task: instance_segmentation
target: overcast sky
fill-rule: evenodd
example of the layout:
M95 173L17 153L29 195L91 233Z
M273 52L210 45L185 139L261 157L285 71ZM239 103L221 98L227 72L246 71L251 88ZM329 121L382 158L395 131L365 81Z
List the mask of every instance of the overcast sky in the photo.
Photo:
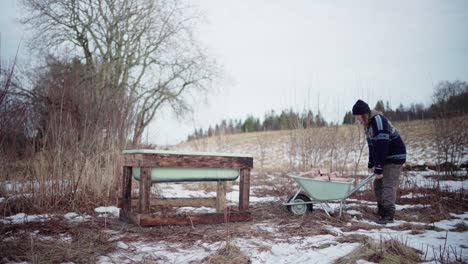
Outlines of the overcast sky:
M468 80L468 0L435 1L424 0L416 1L329 1L244 0L232 1L210 0L189 1L197 6L206 19L196 30L198 38L208 53L222 63L225 74L224 78L209 97L208 104L198 104L193 115L185 120L177 121L169 111L165 111L150 127L147 137L150 142L161 144L172 144L184 139L197 127L206 128L228 118L245 118L249 113L261 118L270 108L278 112L288 107L298 111L309 107L315 112L318 106L328 121L341 121L344 115L358 98L366 99L372 107L378 99L389 101L393 108L401 104L419 103L430 104L434 84L443 80ZM14 0L1 0L0 15L0 30L2 34L2 58L12 57L23 31L14 20L20 14ZM27 53L22 49L22 56Z

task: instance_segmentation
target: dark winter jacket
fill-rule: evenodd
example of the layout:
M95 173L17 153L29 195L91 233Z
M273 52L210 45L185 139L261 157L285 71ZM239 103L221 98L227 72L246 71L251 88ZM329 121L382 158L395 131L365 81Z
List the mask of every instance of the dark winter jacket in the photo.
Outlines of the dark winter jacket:
M372 111L371 113L370 120L366 129L366 135L369 148L369 159L368 168L374 168L374 174L383 174L383 164L402 164L406 162L406 147L397 130L380 112Z

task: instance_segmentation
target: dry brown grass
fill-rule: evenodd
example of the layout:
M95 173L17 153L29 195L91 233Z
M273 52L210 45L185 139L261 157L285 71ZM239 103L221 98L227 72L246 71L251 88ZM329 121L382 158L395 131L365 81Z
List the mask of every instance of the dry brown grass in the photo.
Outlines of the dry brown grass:
M207 264L245 264L250 263L250 259L241 251L239 247L232 245L228 245L223 248L219 250L215 253L207 257L202 260L202 263Z
M329 234L334 236L338 235L334 232L329 230L328 229L323 223L321 223L314 221L304 221L300 223L292 223L280 226L278 231L282 234L286 234L291 237L296 236L308 236L327 235Z
M406 243L393 239L382 241L375 241L370 238L368 238L361 236L352 236L354 237L344 238L343 242L347 242L362 243L362 245L347 255L338 259L335 263L340 264L357 263L355 262L361 259L376 263L386 263L390 264L397 263L408 264L413 263L417 263L421 261L420 255L422 252L408 246Z
M458 232L464 232L468 231L468 225L467 225L463 222L461 222L456 224L454 229L451 229L451 231Z
M377 225L373 225L361 222L352 222L351 225L346 225L342 227L342 231L345 232L351 232L359 230L372 230L376 229L378 230L382 229L382 226Z
M3 261L26 261L32 263L59 263L71 261L77 263L87 263L96 262L98 256L112 251L114 248L113 242L109 242L109 235L104 232L101 225L94 223L71 224L61 221L52 220L42 223L29 223L26 225L1 225L0 246L0 259Z
M352 234L350 235L342 236L337 239L337 242L340 243L357 243L364 244L368 242L369 241L369 237L364 235L358 234Z

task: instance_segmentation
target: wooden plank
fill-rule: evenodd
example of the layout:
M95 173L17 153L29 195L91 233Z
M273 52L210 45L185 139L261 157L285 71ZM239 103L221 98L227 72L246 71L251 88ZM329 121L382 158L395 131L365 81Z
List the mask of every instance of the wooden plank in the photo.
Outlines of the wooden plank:
M249 205L250 185L250 169L241 169L240 171L239 196L239 211L248 211L249 209Z
M216 205L215 207L217 212L223 212L226 207L226 182L217 181L217 190Z
M139 203L138 212L141 213L149 213L150 211L150 203L151 183L152 185L151 178L151 168L149 167L142 167L141 170L140 188L139 191Z
M216 208L216 198L211 198L156 198L150 199L150 207L161 206L184 207L207 207ZM132 198L131 201L131 206L135 208L138 207L139 202L139 198ZM119 205L121 202L119 198Z
M182 155L160 154L123 154L123 160L124 166L135 166L142 167L146 166L151 167L168 167L191 168L253 168L253 158L249 157L233 157L211 156Z
M240 222L247 221L251 220L251 212L232 212L226 215L223 213L199 214L188 215L164 216L154 216L147 214L139 214L137 218L138 218L138 224L141 226L147 226L170 225L183 225L206 224L216 224L230 222Z

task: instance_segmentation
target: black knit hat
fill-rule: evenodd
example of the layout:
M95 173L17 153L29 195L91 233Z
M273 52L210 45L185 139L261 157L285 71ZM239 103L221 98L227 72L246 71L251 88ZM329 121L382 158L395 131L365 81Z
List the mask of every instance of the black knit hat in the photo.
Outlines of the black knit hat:
M361 100L358 100L354 105L352 109L352 114L354 115L358 115L369 114L371 111L368 105L368 104Z

